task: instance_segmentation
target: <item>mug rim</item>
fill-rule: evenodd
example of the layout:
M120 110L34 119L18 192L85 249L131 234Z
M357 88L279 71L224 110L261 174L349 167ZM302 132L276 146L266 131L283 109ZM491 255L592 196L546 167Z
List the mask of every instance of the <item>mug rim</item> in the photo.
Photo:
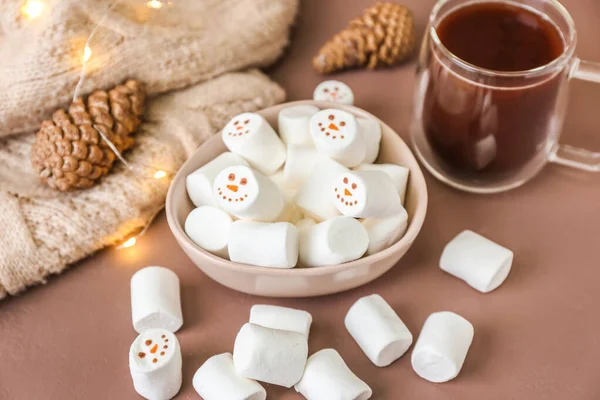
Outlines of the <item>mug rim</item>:
M547 0L560 14L565 20L568 26L570 33L568 46L566 46L560 56L548 63L532 69L517 71L500 71L477 66L464 60L453 53L443 44L436 31L435 22L438 19L441 8L450 2L456 0L439 0L435 5L430 15L428 24L429 34L435 44L450 61L458 65L469 72L475 73L497 78L530 78L537 77L555 69L562 69L573 56L577 40L577 34L572 17L565 7L557 0ZM483 3L510 3L523 5L512 0L473 0L465 1L460 7L470 4Z

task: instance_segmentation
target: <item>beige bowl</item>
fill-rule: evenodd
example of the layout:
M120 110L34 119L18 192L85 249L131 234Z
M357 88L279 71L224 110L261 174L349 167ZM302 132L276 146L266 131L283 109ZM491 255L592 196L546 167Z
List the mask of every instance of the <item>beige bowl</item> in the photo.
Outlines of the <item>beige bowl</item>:
M339 292L360 286L377 278L392 268L409 249L420 230L424 221L427 205L427 191L425 181L417 162L405 142L388 126L381 121L383 133L378 163L392 163L405 166L411 169L405 204L409 217L409 226L403 238L391 247L379 253L343 264L312 268L279 269L253 266L232 262L215 256L201 249L188 238L184 230L185 220L194 207L187 195L185 183L186 176L227 150L220 135L216 135L204 143L179 170L170 187L166 201L166 212L169 226L182 249L204 273L221 284L238 291L255 295L279 297L302 297L323 295ZM350 112L358 117L376 117L356 107L337 105L325 102L307 101L298 101L268 108L259 112L273 127L277 127L277 117L280 110L291 105L312 104L320 108L339 108Z

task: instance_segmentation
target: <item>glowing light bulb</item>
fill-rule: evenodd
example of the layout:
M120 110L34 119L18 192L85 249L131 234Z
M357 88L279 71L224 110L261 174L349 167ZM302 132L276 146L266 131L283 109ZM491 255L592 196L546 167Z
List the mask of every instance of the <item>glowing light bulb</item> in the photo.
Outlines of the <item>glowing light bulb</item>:
M147 7L155 9L159 9L162 8L163 5L161 1L157 0L151 0L146 3Z
M165 177L167 175L165 171L161 170L159 170L155 172L154 177L156 179L161 179Z
M86 45L84 49L83 58L83 62L85 63L91 58L92 52L91 48L90 47Z
M136 237L132 237L120 245L120 248L127 248L131 247L135 245L137 241Z
M30 20L37 18L41 15L45 7L44 1L39 0L29 0L22 6L22 13Z

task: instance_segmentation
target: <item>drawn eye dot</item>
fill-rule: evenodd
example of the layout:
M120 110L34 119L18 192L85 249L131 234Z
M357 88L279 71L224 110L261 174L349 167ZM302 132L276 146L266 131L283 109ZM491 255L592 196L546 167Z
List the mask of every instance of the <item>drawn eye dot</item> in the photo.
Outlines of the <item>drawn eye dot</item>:
M329 91L329 89L325 88L324 87L323 92L328 93Z
M249 120L245 120L244 123L245 124L247 125L249 122Z
M348 179L346 176L343 180L344 185L345 184L348 184Z
M237 119L235 122L234 120L234 125L238 125L239 123L239 122Z
M329 120L334 120L335 119L334 115L329 115L328 119L329 117Z
M152 344L152 340L146 340L145 343L146 346L150 346Z
M247 180L246 178L242 178L240 181L241 186L242 185L246 185L247 184Z
M234 181L235 179L235 174L231 173L228 177L229 181Z
M143 352L139 352L141 353L138 353L138 357L141 358L143 358L147 355Z
M351 185L352 189L355 189L353 190L357 189L357 184L354 183Z
M340 123L340 127L341 125L342 127L346 125L345 121L341 121Z

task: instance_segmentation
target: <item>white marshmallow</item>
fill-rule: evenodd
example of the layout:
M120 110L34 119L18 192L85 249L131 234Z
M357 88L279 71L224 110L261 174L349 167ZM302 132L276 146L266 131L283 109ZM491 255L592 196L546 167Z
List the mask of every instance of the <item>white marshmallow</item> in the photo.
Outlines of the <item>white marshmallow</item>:
M132 276L130 284L132 311L132 317L134 329L139 333L152 328L160 328L165 329L171 332L175 332L182 326L183 321L180 298L180 286L179 279L175 273L167 268L156 266L151 266L139 270Z
M275 222L288 222L294 224L299 221L303 219L304 216L301 209L291 202L286 202L283 210L276 220Z
M411 362L414 370L419 376L429 381L436 383L446 382L454 378L459 374L474 336L474 329L471 323L461 316L451 312L438 312L430 315L425 322L418 339L413 349Z
M286 184L291 187L296 188L300 187L310 175L318 161L319 161L324 157L313 147L292 144L288 146L287 151L286 162L283 169L283 174Z
M324 349L315 353L309 357L301 380L295 386L296 391L300 393L306 398L310 400L367 400L372 396L372 392L371 388L351 371L337 351L333 349Z
M378 367L388 366L402 356L408 349L413 341L412 334L390 305L377 293L357 300L350 308L344 320L346 328L368 358Z
M302 334L308 338L311 324L312 324L312 316L307 311L284 307L269 305L254 305L251 309L249 322L258 325L268 328L298 332Z
M409 176L410 169L394 164L362 164L355 170L362 171L379 171L387 173L393 181L396 188L400 196L402 203L404 204L406 197L406 192Z
M129 365L131 375L136 392L143 397L150 400L167 400L172 398L179 392L182 382L182 361L181 350L177 339L174 334L164 329L150 329L145 331L136 338L129 350Z
M280 268L292 268L297 264L298 256L298 229L293 225L287 222L267 223L237 220L233 224L230 232L228 248L231 261L258 266Z
M214 192L217 203L223 210L238 218L267 222L275 221L284 209L284 198L276 184L270 179L249 167L243 166L233 166L225 169L218 174L214 182Z
M323 158L314 166L310 174L298 190L294 199L296 205L304 210L304 214L318 221L321 221L341 215L335 204L331 200L331 191L336 178L341 174L349 171L346 167L328 158Z
M213 193L213 185L215 177L224 169L231 166L239 165L243 165L247 166L248 164L243 158L236 154L229 152L224 152L209 162L186 177L186 187L188 195L194 205L197 207L205 205L213 206L217 206Z
M252 113L242 113L231 119L222 131L222 135L223 141L229 150L244 157L252 167L256 169L265 175L270 175L282 166L285 160L285 146L275 131L263 117L258 114Z
M361 221L367 232L369 237L369 244L366 255L371 255L387 249L400 240L406 231L408 226L408 215L405 209L403 207L400 212L392 216L380 219L374 218L368 218Z
M362 218L384 218L400 213L403 207L398 193L391 178L386 174L380 171L355 171L342 174L335 180L333 187L330 191L332 201L343 215Z
M193 386L197 393L205 400L265 400L267 395L265 389L256 381L246 378L238 376L235 372L233 358L230 353L223 353L209 358L196 372L193 378Z
M466 230L459 234L446 245L440 259L440 268L445 271L461 279L480 292L487 293L499 287L507 277L511 269L513 258L513 252L474 232Z
M361 257L367 251L369 239L368 235L363 225L354 218L341 216L333 218L321 223L303 228L300 236L299 251L299 255L300 263L307 267L317 267L321 266L339 264L355 260Z
M357 120L352 114L346 111L337 109L325 109L312 116L310 123L310 130L314 144L318 151L324 154L347 167L354 167L360 164L364 160L366 153L366 145L362 134L359 129Z
M294 224L299 231L300 232L302 232L304 228L310 227L311 226L316 225L316 221L310 218L304 218L298 221Z
M297 188L288 185L288 183L285 177L283 171L283 167L268 177L268 178L276 184L285 200L288 203L292 203L295 195L297 191Z
M371 118L358 118L357 121L363 137L366 148L365 158L362 162L366 164L374 163L378 156L382 132L381 126L378 120Z
M231 216L219 208L208 206L202 206L193 210L186 219L185 224L185 231L189 238L201 248L222 258L229 259L227 248L229 234L233 221Z
M246 323L239 332L236 338L234 346L233 357L236 373L241 376L260 381L290 388L301 379L308 355L308 345L306 336L296 332L266 328L255 324Z
M352 105L354 101L354 94L349 86L342 82L334 80L328 80L320 83L315 89L313 95L313 99L319 101L327 101L337 103L339 104Z
M309 127L310 118L319 111L319 108L311 105L299 105L282 109L278 115L278 131L282 141L287 145L293 144L313 146L313 142L310 134Z

